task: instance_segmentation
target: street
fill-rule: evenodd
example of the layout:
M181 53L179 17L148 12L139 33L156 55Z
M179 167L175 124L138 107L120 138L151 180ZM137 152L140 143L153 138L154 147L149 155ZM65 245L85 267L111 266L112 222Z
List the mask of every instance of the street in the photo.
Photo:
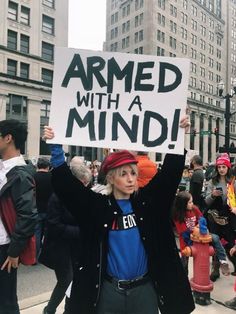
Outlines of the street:
M18 280L18 295L20 303L21 310L21 314L42 314L42 309L46 306L46 302L50 296L50 293L56 282L53 270L48 269L42 265L38 265L36 266L27 267L23 266L20 266ZM208 306L201 306L197 305L195 310L192 314L219 314L223 313L226 314L235 313L235 311L229 309L219 303L233 298L235 294L233 290L233 285L236 278L231 275L227 277L221 275L220 279L218 279L214 285L214 289L211 295L212 300L212 304ZM63 314L63 302L58 309L57 314ZM192 262L192 258L190 258L190 262L189 269L191 278Z

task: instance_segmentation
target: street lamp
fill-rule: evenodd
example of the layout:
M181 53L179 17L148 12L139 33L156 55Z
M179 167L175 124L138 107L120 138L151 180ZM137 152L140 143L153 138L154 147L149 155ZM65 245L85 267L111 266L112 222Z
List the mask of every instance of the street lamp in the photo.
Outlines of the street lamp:
M219 96L226 100L225 117L225 149L227 153L229 153L230 145L230 118L232 114L230 112L230 100L236 93L236 78L234 78L232 83L233 89L233 93L231 94L227 93L224 97L223 95L224 87L224 82L222 81L221 80L218 84ZM235 113L234 111L233 115Z

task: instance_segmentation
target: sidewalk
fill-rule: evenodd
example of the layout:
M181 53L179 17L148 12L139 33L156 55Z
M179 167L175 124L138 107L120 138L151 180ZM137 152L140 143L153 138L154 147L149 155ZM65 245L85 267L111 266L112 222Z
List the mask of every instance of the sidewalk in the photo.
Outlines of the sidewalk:
M196 305L196 308L193 314L223 314L221 313L228 314L232 314L236 311L231 310L216 302L212 300L223 302L233 297L234 297L233 285L235 278L234 276L225 277L221 275L221 278L215 283L213 292L211 294L212 304L208 306L202 306ZM24 300L20 301L21 314L42 314L43 308L45 307L50 296L50 293L46 293ZM60 306L58 307L57 314L63 314L64 303L62 302Z

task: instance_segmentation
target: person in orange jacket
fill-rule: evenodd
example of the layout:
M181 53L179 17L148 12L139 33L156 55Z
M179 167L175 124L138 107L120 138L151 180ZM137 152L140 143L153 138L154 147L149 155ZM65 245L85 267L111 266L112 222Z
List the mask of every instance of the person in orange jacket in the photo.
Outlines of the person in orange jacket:
M137 167L138 165L138 187L140 188L145 186L154 176L157 172L157 165L152 161L150 159L147 152L144 152L138 151L136 156L136 160L138 161Z

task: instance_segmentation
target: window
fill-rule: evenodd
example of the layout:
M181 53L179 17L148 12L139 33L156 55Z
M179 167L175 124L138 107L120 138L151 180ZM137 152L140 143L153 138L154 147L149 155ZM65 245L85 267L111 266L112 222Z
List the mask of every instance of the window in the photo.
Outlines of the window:
M183 39L187 39L187 29L186 29L182 27L181 28L181 36Z
M42 31L49 34L54 35L54 19L48 16L44 15L43 14L42 27Z
M185 15L182 11L181 14L181 22L187 25L188 17L186 13Z
M177 17L177 8L171 4L170 5L170 14L175 17Z
M176 39L171 36L169 37L169 41L170 47L172 47L174 49L176 49Z
M139 42L143 40L143 30L140 31L135 33L135 43Z
M164 26L165 26L165 16L159 13L157 15L158 24Z
M165 10L165 0L158 0L158 7L163 8L161 9Z
M191 58L196 59L197 57L197 53L196 49L191 48Z
M134 52L136 54L143 54L143 47L142 46L140 47L135 49Z
M43 4L46 6L51 7L49 8L54 8L55 6L55 0L43 0Z
M21 120L26 120L27 116L27 98L22 96L14 95L10 94L7 101L6 108L7 118L14 118L23 121Z
M16 76L17 74L17 61L9 59L7 61L7 74L9 75Z
M30 25L30 9L26 7L22 6L21 7L21 12L20 19L20 23L27 25Z
M192 29L197 31L197 21L196 21L192 19L191 21L191 25Z
M173 33L177 33L177 24L175 22L171 21L170 22L170 29Z
M137 10L141 8L142 8L144 3L143 4L143 0L135 0L135 10Z
M21 61L20 66L20 77L23 78L28 79L29 77L29 64L23 63Z
M18 4L14 2L10 1L9 0L8 11L8 17L9 19L17 21L18 17Z
M165 33L159 30L157 30L157 40L164 43L165 41Z
M53 61L54 57L54 46L50 44L46 43L43 40L42 45L42 58L49 61Z
M43 121L42 125L48 125L48 124L50 113L51 102L49 101L43 100L41 104L40 117L43 118L44 118L44 123Z
M42 82L50 85L52 84L53 75L53 71L51 70L47 70L49 69L42 68Z
M143 13L139 14L141 15L135 16L135 27L137 27L141 25L142 25L143 21Z
M28 54L29 52L29 36L28 36L21 34L20 41L20 50L23 54L24 53Z
M187 0L183 0L183 8L186 9L187 9L188 5Z
M181 51L183 54L187 54L187 45L183 43L181 43Z
M193 34L191 34L191 40L192 44L197 45L197 36Z
M10 49L17 50L17 33L13 31L9 30L8 29L8 34L7 47Z
M165 50L163 48L159 47L157 47L157 56L164 56L165 54Z

